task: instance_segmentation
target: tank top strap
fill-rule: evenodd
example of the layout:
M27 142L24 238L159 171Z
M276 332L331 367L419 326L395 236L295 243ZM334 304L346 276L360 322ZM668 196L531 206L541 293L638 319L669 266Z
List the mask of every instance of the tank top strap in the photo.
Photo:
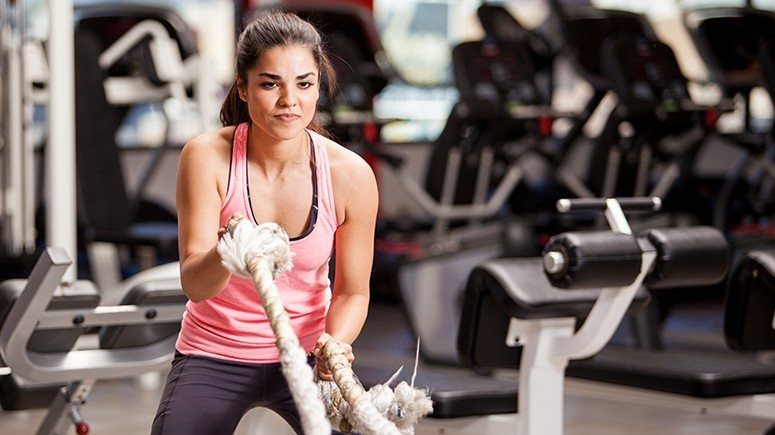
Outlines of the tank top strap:
M247 193L247 165L247 149L248 123L242 123L237 126L234 133L232 144L230 162L230 168L226 199L227 203L234 195L242 195L239 197L244 197Z
M319 214L318 218L324 219L331 229L336 229L338 225L337 220L328 155L326 145L323 136L309 129L308 131L312 139L313 145L315 151L316 169L318 181L317 181L319 190L318 195L319 202L318 206L319 210Z

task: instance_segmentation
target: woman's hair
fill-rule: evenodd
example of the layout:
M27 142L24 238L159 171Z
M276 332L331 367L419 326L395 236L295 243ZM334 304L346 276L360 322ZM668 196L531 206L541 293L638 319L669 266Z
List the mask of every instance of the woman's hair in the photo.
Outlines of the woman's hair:
M250 22L241 34L237 42L236 51L236 77L227 96L222 105L220 113L220 119L223 126L235 125L250 121L247 104L239 98L238 83L247 84L247 73L265 52L275 47L296 46L308 48L312 54L317 67L320 73L319 84L326 87L325 95L332 96L336 83L336 77L330 60L323 49L323 45L321 35L313 25L292 13L273 11L257 18ZM309 128L321 134L327 134L326 130L315 117L310 124Z

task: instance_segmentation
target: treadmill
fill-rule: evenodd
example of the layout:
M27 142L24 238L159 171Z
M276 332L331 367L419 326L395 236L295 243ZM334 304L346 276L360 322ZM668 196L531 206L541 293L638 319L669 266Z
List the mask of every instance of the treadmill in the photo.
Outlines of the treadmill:
M684 11L684 21L709 71L709 78L720 86L726 97L740 97L743 108L743 131L727 134L743 152L725 177L714 210L713 225L726 231L736 246L760 245L764 238L771 242L773 238L769 218L775 211L775 199L772 193L772 186L775 175L773 136L773 125L758 125L751 117L751 94L756 87L766 89L771 101L775 101L775 21L774 12L747 7L714 7L688 10Z

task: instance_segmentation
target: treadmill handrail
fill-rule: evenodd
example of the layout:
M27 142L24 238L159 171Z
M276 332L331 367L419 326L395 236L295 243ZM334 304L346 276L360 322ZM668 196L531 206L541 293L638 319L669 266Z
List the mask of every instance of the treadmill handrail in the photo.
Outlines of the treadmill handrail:
M411 175L405 173L405 168L395 172L392 166L388 165L390 171L394 172L404 189L418 205L435 218L446 219L475 218L482 218L495 215L506 202L510 194L522 178L524 172L515 160L506 173L491 196L485 203L460 205L445 205L436 200L425 190L419 184Z

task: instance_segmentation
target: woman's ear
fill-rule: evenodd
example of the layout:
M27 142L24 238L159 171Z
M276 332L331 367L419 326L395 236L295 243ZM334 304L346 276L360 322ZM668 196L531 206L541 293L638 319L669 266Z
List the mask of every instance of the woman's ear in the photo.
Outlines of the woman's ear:
M244 102L248 101L247 100L246 90L244 84L241 79L237 78L236 86L238 91L238 95L240 99Z

